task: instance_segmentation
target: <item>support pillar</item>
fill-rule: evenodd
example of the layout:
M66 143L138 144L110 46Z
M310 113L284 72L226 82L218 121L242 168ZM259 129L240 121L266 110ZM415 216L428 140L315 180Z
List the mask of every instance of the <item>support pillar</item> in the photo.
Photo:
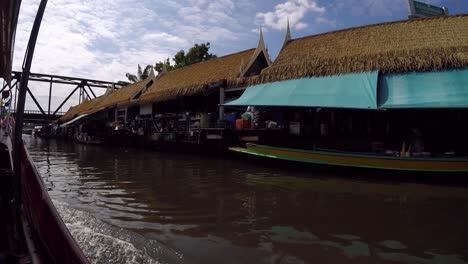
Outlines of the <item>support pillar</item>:
M79 104L81 104L82 92L82 88L83 87L79 86Z
M225 89L226 88L222 87L218 90L220 91L219 96L219 119L220 121L224 120L224 108L223 104L225 103Z
M51 111L51 99L52 89L53 81L53 77L51 77L50 81L51 79L49 90L48 106L48 115L50 115Z
M17 104L17 99L18 85L18 81L17 81L14 86L14 96L13 107L16 114Z

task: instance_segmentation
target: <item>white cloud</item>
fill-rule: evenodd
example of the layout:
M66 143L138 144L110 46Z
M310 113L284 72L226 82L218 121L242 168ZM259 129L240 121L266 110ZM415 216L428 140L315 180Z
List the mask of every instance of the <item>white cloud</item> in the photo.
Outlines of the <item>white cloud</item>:
M252 29L251 28L251 32L257 34L257 36L260 32L260 27ZM262 27L262 32L265 33L269 32L269 29L264 27Z
M301 30L307 28L307 24L302 22L297 22L299 23L296 23L294 27L296 28L294 29Z
M146 43L150 43L157 44L161 46L183 46L188 44L186 39L164 32L159 32L155 33L148 33L142 36L141 40Z
M336 27L336 20L332 20L324 17L317 17L315 20L316 23L319 24L324 24L334 27Z
M39 34L31 72L45 73L111 81L125 80L125 72L135 72L138 64L150 64L168 57L178 50L177 46L185 43L183 39L165 32L148 32L147 27L151 25L157 15L151 10L142 6L135 8L128 4L125 0L105 1L55 0L48 3ZM30 31L37 9L37 2L30 0L24 0L21 7L17 33L14 66L16 70L20 69ZM47 104L48 86L41 83L31 82L29 86L43 106ZM53 107L57 107L74 87L62 85L54 85L53 102ZM77 92L65 106L64 111L71 105L78 102ZM28 108L36 109L32 101L27 100ZM163 44L164 48L158 48L159 43ZM98 94L105 91L94 90Z
M112 1L100 0L85 1L79 0L53 0L48 3L39 35L32 67L32 72L62 75L110 81L125 80L125 72L135 73L138 65L152 64L167 58L172 58L177 51L191 47L195 43L210 42L213 53L220 55L254 47L257 37L249 31L255 19L255 3L249 0L186 0L176 1L170 0L158 2L143 0L138 2L127 0L116 0ZM20 70L26 46L38 6L38 2L33 0L23 0L17 31L14 64L14 70ZM57 107L74 87L55 84L51 108ZM48 84L31 82L30 88L43 105L47 105ZM70 105L79 102L76 93L62 109L66 110ZM27 106L32 109L36 108L30 99Z
M273 11L263 13L261 12L257 13L256 16L257 21L263 25L278 30L282 30L286 28L287 20L289 18L290 23L296 30L300 30L306 28L307 24L301 20L310 12L320 15L325 13L326 8L318 5L316 1L312 0L289 0L275 6L275 10Z

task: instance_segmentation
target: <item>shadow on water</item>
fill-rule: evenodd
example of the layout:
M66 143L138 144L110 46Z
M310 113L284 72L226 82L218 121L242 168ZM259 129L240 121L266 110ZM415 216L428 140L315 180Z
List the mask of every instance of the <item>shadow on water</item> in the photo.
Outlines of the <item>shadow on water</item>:
M135 150L71 144L52 140L47 144L40 139L24 138L33 158L45 181L51 195L73 234L97 263L126 262L133 256L136 263L144 258L162 262L215 263L437 263L468 263L468 231L466 224L468 217L468 189L462 184L446 181L440 185L438 181L402 180L389 176L363 175L353 171L333 171L287 164L267 163L256 160ZM91 245L101 244L100 250ZM129 250L122 250L126 244Z

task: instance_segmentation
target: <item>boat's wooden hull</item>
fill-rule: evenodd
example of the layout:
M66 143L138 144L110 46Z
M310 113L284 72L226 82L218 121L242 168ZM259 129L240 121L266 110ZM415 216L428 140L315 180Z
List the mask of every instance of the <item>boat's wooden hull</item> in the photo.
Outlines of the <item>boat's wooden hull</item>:
M29 252L38 256L42 263L89 263L87 259L81 250L65 225L52 202L44 185L43 181L32 160L23 144L20 163L21 191L21 211L22 217L26 219L29 231L26 235L32 241L35 252ZM11 161L12 155L12 146L10 137L6 135L3 129L0 129L0 144L7 148Z
M36 235L35 239L35 244L43 251L43 255L47 255L47 259L55 263L88 263L88 261L63 222L52 202L43 183L42 179L37 171L27 150L24 148L21 161L22 193L23 212L31 226L31 228Z
M234 147L230 148L231 151L244 154L280 160L294 161L298 162L348 167L364 168L386 170L414 171L429 172L468 172L468 159L454 159L446 158L442 159L428 158L405 158L385 156L369 155L349 153L314 151L295 149L284 148L252 144L247 144L247 148L240 148Z

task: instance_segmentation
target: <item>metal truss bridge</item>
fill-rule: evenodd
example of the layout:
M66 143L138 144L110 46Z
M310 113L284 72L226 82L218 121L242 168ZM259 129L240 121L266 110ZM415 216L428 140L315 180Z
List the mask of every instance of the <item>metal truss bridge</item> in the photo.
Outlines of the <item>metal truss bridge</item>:
M89 79L65 76L46 74L30 73L29 78L29 87L27 87L27 93L31 98L35 104L38 110L24 110L24 122L43 123L58 119L65 113L60 110L63 106L73 95L77 96L80 104L83 98L92 99L97 97L93 89L109 89L107 88L118 89L124 84L121 82L116 83L112 82ZM51 108L51 101L54 90L53 84L61 84L61 86L55 89L64 89L65 85L75 87L68 95L56 108ZM20 72L13 72L12 75L11 90L5 82L1 88L0 93L6 90L10 90L12 98L12 106L16 106L17 99L16 97L22 73ZM30 88L35 83L40 83L38 82L46 83L50 86L39 86L33 90L44 89L48 89L48 101L47 105L41 105ZM17 107L11 107L14 109Z

